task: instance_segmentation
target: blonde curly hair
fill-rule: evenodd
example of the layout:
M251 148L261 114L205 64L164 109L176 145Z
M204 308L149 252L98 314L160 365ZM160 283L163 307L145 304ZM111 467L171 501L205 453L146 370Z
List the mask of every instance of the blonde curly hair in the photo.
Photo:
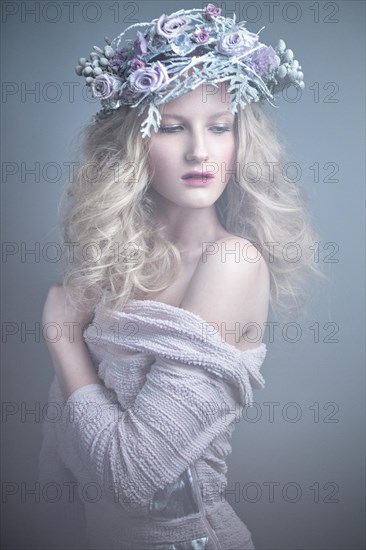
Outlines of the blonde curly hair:
M72 180L65 189L59 205L60 227L62 231L64 282L77 307L89 307L101 300L113 310L122 309L129 299L146 299L168 287L175 279L179 271L181 256L177 247L163 237L157 219L154 200L149 190L151 171L149 164L149 138L142 138L140 130L141 118L129 106L122 106L106 118L90 124L81 130L82 145L77 154L80 162ZM219 220L227 232L247 239L259 250L266 261L270 272L270 304L273 310L300 311L308 297L306 286L310 274L326 277L316 265L312 248L318 237L311 225L306 195L298 185L284 176L283 169L286 160L274 121L267 115L262 103L251 103L235 115L236 155L236 167L224 191L215 204ZM284 251L293 246L298 253L295 261L285 257Z

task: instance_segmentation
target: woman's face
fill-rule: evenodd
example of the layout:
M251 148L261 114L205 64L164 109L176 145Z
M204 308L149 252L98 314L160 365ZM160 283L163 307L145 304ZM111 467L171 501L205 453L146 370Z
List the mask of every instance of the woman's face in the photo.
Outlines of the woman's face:
M232 174L236 154L235 117L231 114L228 102L228 96L225 92L226 88L222 83L217 89L212 86L203 85L184 95L163 105L161 110L162 118L158 132L151 131L149 161L153 174L150 185L160 196L162 205L171 203L187 208L201 208L213 205L222 194ZM182 177L191 171L208 172L213 175L208 185L200 179L188 180Z

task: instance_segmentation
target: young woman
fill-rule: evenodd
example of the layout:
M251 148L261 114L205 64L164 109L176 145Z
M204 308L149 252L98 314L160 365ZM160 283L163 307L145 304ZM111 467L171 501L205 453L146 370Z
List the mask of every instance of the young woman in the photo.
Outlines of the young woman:
M310 248L316 237L309 224L304 201L297 187L283 176L284 157L273 124L267 116L262 102L291 83L302 87L301 67L281 40L276 51L264 45L241 24L222 16L220 9L209 3L204 9L184 10L152 21L130 46L118 48L122 35L103 50L96 48L88 62L82 57L77 70L102 100L103 110L86 130L82 164L67 193L71 201L63 220L63 236L69 253L64 283L50 287L43 313L43 324L58 323L62 337L48 344L56 375L50 390L50 401L58 403L62 412L58 422L44 426L44 439L40 459L41 481L59 480L76 488L72 502L63 497L58 504L69 514L62 546L102 549L169 550L254 549L251 533L225 499L226 457L231 451L229 439L244 407L253 403L253 389L265 386L260 370L267 352L263 340L269 305L301 305L301 282L308 271L316 272ZM295 263L285 255L291 242L302 252ZM50 519L51 539L58 522ZM148 115L142 125L140 114Z

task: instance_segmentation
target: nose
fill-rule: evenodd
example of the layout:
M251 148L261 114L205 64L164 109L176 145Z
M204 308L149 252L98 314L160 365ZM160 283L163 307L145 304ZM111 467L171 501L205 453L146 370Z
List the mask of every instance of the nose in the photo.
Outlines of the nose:
M199 161L207 160L209 155L208 156L207 144L203 137L203 131L196 131L192 131L192 132L189 138L189 144L187 147L186 160L190 161L195 160Z

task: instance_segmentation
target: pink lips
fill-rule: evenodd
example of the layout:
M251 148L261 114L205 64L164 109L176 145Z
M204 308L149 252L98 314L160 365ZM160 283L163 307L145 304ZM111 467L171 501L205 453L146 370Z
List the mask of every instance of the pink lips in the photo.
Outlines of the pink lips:
M190 186L198 187L207 186L211 183L214 177L213 174L197 171L193 171L184 175L182 178L185 185Z

